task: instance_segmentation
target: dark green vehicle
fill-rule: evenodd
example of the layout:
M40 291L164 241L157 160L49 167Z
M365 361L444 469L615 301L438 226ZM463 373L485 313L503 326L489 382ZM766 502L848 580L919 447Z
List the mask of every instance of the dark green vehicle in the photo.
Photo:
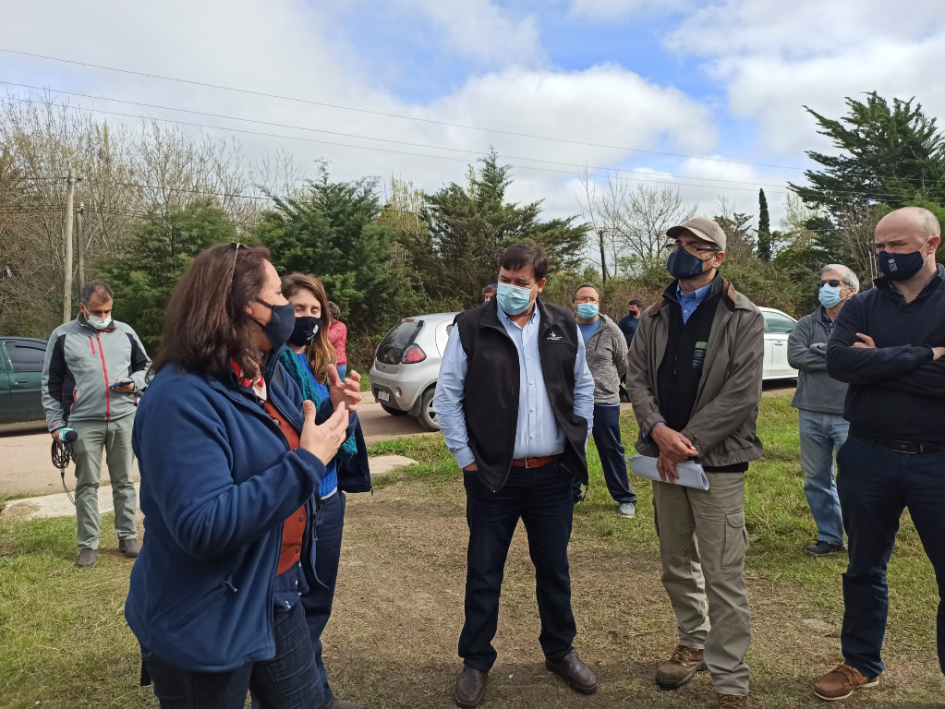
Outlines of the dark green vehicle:
M47 341L30 338L0 337L0 423L10 423L44 421L45 417L41 392L42 373Z

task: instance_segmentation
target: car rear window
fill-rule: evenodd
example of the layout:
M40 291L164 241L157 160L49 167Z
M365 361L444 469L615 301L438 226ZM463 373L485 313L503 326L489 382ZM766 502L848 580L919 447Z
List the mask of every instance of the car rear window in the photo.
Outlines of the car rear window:
M377 348L376 357L378 362L386 364L400 364L402 352L414 342L424 325L424 321L410 318L406 318L399 321L387 334Z

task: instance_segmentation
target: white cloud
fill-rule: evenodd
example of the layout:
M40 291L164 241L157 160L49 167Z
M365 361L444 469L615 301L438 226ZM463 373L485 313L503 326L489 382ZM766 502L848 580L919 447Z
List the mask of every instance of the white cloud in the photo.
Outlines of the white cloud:
M617 20L640 15L668 14L686 9L691 6L693 0L572 0L570 8L570 16L598 20Z
M918 0L908 3L908 12L898 0L796 0L789 4L779 4L775 13L770 4L756 0L729 0L691 14L667 40L667 45L682 54L706 57L708 74L727 87L730 112L735 118L759 121L759 148L775 155L799 157L805 149L830 149L824 138L816 135L814 121L802 108L803 104L834 118L845 112L844 97L862 98L863 93L875 90L887 97L909 98L915 95L933 114L945 112L945 95L940 89L940 67L945 59L945 30L940 1Z
M544 63L545 54L541 44L537 18L533 15L519 15L497 6L488 0L400 0L407 8L414 8L426 14L443 33L442 43L456 53L489 65L524 64L530 65Z

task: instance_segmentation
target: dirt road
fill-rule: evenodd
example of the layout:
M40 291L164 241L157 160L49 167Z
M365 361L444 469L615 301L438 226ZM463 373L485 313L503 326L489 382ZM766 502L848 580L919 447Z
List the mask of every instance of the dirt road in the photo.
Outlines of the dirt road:
M38 494L62 492L62 484L58 470L52 466L50 455L51 440L43 424L20 424L0 428L0 494ZM383 411L378 404L362 402L358 409L367 443L408 435L414 435L426 432L412 416L392 416ZM70 468L66 478L70 488L75 487L74 468ZM135 480L139 479L135 465ZM102 480L108 480L105 474Z

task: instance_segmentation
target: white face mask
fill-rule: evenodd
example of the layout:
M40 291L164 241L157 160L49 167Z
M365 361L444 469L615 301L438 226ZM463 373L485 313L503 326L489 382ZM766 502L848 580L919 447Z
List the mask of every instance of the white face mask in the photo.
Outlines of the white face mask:
M97 330L104 330L110 325L112 320L111 315L103 319L91 314L92 313L83 312L83 314L86 318L90 326Z

